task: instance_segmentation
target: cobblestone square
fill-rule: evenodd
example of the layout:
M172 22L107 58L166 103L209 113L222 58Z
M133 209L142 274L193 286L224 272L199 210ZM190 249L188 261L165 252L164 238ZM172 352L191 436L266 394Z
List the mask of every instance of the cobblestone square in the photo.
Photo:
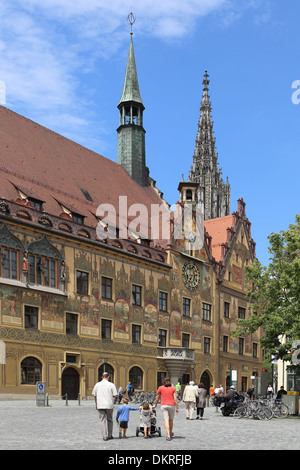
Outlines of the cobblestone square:
M167 441L160 405L157 409L157 426L161 427L162 435L145 440L141 434L136 438L136 428L139 424L139 411L131 411L128 430L126 439L118 439L118 426L115 420L118 405L115 405L113 439L105 442L100 434L100 426L97 412L93 401L82 401L80 407L76 401L70 401L67 407L63 401L50 401L50 407L37 407L34 401L0 401L0 450L106 450L114 453L118 451L134 451L141 450L148 451L151 456L155 450L164 450L170 453L181 451L206 450L300 450L300 437L299 433L300 417L293 416L286 419L272 419L268 421L264 421L245 419L238 420L231 417L225 417L212 406L205 409L203 420L186 420L184 403L180 403L180 413L175 417L174 426L174 436L171 442Z

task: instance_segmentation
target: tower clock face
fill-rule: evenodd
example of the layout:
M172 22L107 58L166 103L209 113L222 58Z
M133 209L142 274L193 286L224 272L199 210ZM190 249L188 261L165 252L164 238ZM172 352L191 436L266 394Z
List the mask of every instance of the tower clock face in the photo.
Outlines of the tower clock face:
M191 290L193 290L197 288L199 284L200 280L200 273L198 268L195 263L191 261L186 261L188 262L185 262L182 269L182 273L183 281L187 288Z

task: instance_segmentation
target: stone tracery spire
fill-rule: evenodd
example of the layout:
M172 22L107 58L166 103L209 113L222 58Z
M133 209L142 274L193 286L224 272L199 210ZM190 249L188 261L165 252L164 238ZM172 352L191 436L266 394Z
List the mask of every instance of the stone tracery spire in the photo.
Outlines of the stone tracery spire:
M190 171L189 180L191 182L199 183L199 187L197 193L197 204L204 213L204 220L230 215L230 186L227 179L225 184L222 178L222 171L218 165L218 156L216 151L211 112L212 108L211 106L208 86L210 82L208 73L205 71L203 82L203 89L202 100L200 106L200 117L198 123L198 129L193 160L193 164Z

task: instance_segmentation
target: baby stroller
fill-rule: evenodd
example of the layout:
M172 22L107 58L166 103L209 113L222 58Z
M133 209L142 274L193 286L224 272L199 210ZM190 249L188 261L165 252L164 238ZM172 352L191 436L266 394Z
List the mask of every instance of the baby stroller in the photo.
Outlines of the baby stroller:
M156 426L156 421L157 423L156 416L156 410L154 409L152 409L153 414L151 418L151 431L150 429L151 436L157 434L158 434L159 437L161 437L161 428ZM136 436L139 436L139 432L140 433L144 434L144 427L140 425L136 427ZM140 419L142 422L142 416L140 413Z

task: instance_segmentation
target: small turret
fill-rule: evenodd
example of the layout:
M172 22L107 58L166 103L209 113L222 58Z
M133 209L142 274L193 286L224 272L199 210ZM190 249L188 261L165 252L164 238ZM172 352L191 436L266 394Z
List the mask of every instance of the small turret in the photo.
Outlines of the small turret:
M140 93L135 58L132 36L132 30L131 32L130 43L122 95L117 107L120 113L120 124L117 130L118 135L117 154L117 161L137 183L144 187L147 183L147 174L145 160L145 131L143 127L143 112L145 108L142 101ZM131 26L134 23L135 19L132 14L128 16Z

